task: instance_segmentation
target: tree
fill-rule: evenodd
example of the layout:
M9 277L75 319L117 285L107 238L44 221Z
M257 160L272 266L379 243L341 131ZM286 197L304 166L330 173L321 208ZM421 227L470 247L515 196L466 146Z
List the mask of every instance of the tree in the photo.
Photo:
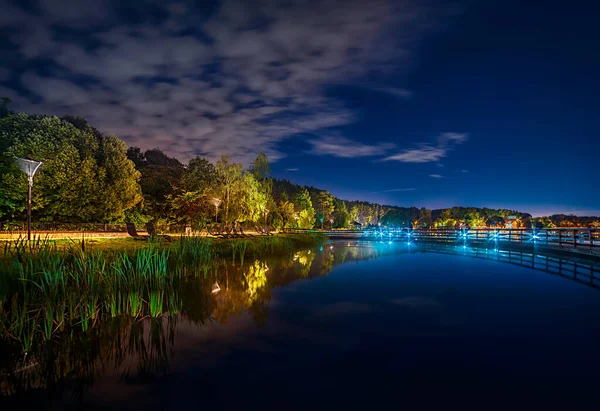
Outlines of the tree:
M334 197L327 191L319 191L316 197L316 202L319 208L319 221L321 224L321 229L323 229L324 220L329 220L334 210Z
M242 164L229 163L230 156L222 156L216 165L216 170L221 188L221 193L225 206L225 221L229 223L229 217L230 197L233 186L242 176Z
M282 221L282 225L284 228L289 227L294 220L295 212L294 208L294 204L288 201L284 201L282 200L279 204L279 213L281 217Z
M181 183L181 179L184 172L184 165L176 159L168 156L159 149L152 149L145 152L140 156L141 150L136 147L132 147L127 150L127 157L136 164L138 170L141 174L140 185L142 189L144 200L144 211L151 216L155 221L164 218L172 213L170 201L176 196L178 187Z
M127 158L126 151L126 144L114 136L108 136L102 140L102 147L105 158L106 182L106 189L103 194L110 205L106 212L108 218L112 221L121 220L123 216L123 212L142 202L143 198L141 188L138 182L142 176L135 168L134 163Z
M299 214L298 223L299 228L304 229L310 229L314 227L315 223L315 216L314 209L310 208L303 210L301 210Z
M311 197L307 189L303 188L294 198L294 202L298 210L300 211L313 208Z
M169 199L171 203L172 216L178 221L198 227L204 227L208 222L212 220L212 215L213 205L208 201L207 197L198 191L188 192L190 191L183 191L174 197Z
M334 203L335 210L334 211L334 219L333 228L347 228L350 221L350 215L347 209L346 203L342 200L336 199L335 198Z
M123 220L125 210L141 202L141 192L137 181L139 176L132 163L126 157L125 145L115 137L104 137L81 119L76 128L71 122L53 117L29 116L25 114L12 114L0 119L0 139L3 150L0 180L0 190L3 195L0 204L0 216L7 215L18 219L23 218L22 212L27 191L26 175L14 167L14 157L30 158L42 161L43 165L36 179L32 202L35 218L56 221L91 222L107 222Z
M257 181L261 182L268 179L270 176L270 164L267 156L263 153L259 152L250 169L252 174L253 174Z
M355 205L353 205L350 209L349 213L349 217L350 221L355 222L353 221L358 221L359 217L359 211L357 206Z
M184 189L188 191L198 191L204 193L208 193L216 188L218 177L215 166L206 159L204 158L197 157L190 160L183 174L181 184Z
M298 216L298 222L299 228L308 229L313 228L315 223L315 211L313 207L311 197L307 189L303 188L296 196L294 201L296 206L299 211Z

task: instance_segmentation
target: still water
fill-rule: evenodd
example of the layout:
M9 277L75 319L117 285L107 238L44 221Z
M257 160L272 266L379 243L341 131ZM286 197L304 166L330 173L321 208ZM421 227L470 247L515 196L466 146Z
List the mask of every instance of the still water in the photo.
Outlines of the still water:
M179 290L169 290L181 305L180 315L132 321L122 317L97 325L85 335L64 336L26 362L14 363L14 356L2 355L2 401L43 409L83 408L88 409L228 409L232 408L269 409L334 409L424 407L432 405L477 404L485 409L503 405L518 409L527 404L536 406L565 404L571 407L597 409L597 391L600 385L600 291L590 263L520 253L439 245L435 246L358 242L333 242L319 249L298 252L291 258L261 261L223 268L216 279L191 281Z

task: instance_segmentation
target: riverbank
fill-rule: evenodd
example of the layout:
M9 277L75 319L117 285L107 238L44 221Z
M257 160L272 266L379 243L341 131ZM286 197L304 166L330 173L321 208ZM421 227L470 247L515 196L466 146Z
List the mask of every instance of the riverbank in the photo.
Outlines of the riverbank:
M54 240L39 240L30 242L6 242L0 252L0 339L17 342L25 352L66 332L80 331L85 332L104 319L119 317L140 318L176 315L181 309L179 302L172 294L172 290L199 287L204 295L210 295L218 277L233 264L243 269L240 274L251 289L256 286L257 278L264 282L267 268L255 265L259 260L277 256L291 256L297 251L318 247L328 240L324 235L300 234L228 239L211 239L203 237L182 237L173 241L157 241L121 239L117 241L60 243ZM261 269L262 275L256 276Z

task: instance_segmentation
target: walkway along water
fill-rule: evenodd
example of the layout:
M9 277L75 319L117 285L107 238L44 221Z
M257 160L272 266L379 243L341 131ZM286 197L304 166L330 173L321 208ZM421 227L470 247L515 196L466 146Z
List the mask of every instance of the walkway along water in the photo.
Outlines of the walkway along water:
M432 229L379 228L375 229L355 230L334 230L330 231L308 230L286 229L286 231L295 233L306 232L320 232L326 235L331 239L356 239L390 241L405 241L409 243L417 241L427 242L450 243L466 246L483 245L501 243L511 243L515 245L531 247L538 249L565 250L600 257L600 229L590 228L559 228L537 229L494 229L490 228L480 229Z

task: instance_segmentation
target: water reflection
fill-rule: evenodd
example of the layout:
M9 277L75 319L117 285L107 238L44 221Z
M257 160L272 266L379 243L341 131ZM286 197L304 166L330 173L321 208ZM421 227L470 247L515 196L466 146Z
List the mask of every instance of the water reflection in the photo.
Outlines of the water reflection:
M21 397L26 394L30 400L34 391L44 402L47 395L78 399L92 386L108 375L116 376L117 382L130 385L143 384L168 374L178 334L194 328L207 330L214 323L240 326L239 319L249 316L254 324L262 325L267 322L274 289L286 286L295 281L326 275L337 265L355 261L364 261L404 253L438 253L492 260L536 269L563 276L598 288L598 269L593 263L554 256L533 255L529 253L428 244L416 246L358 241L348 242L333 242L320 249L299 251L291 257L252 262L241 265L225 264L212 276L186 279L160 291L153 309L161 311L139 315L107 313L93 322L87 331L67 330L25 355L19 345L9 341L0 342L0 389L3 396ZM389 301L398 306L428 308L440 306L438 301L422 297L404 297ZM341 311L368 312L367 306L341 302L324 312L330 316ZM128 295L127 301L137 301ZM290 333L300 332L290 329ZM215 283L219 289L215 292Z

